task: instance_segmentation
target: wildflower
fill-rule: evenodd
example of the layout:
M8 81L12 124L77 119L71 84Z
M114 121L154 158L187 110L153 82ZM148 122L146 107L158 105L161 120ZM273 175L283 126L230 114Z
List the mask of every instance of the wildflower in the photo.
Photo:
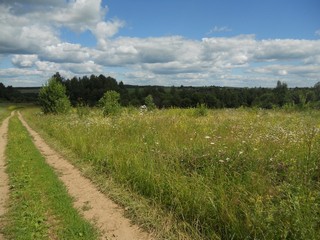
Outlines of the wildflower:
M212 137L209 136L205 136L205 139L210 139Z
M226 160L227 161L229 161L231 159L227 157Z
M225 161L220 159L219 162L221 163L225 163L223 162Z
M214 142L210 142L211 146L212 145L216 144Z
M190 141L194 140L192 139L194 138L190 138Z
M243 154L243 151L241 151L240 150L239 155Z

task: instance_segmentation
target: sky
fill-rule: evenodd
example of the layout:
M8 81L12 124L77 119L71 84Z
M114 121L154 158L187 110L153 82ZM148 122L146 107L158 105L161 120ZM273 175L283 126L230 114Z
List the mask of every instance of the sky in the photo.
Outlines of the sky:
M7 86L21 87L42 86L56 71L65 78L79 77L92 74L110 76L127 84L148 85L181 86L275 87L278 81L286 82L289 87L311 87L320 80L320 0L160 0L0 0L0 81Z

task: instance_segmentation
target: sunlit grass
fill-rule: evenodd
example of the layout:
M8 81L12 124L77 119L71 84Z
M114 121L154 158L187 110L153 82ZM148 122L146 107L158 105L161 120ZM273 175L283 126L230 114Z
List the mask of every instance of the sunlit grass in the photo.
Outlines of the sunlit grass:
M5 103L0 103L0 125L4 119L10 115L11 110L9 109L9 105Z
M97 175L112 177L116 182L123 184L174 214L177 218L187 222L192 226L192 231L196 231L204 238L242 239L247 238L270 239L288 238L297 239L316 239L319 234L320 194L319 184L320 144L319 124L320 112L300 112L268 111L252 109L224 110L208 111L207 116L198 116L193 109L182 110L173 109L142 113L132 110L124 111L120 117L103 118L101 113L93 111L85 117L80 117L76 114L60 116L42 115L35 111L26 113L29 121L72 150L79 159L94 166Z

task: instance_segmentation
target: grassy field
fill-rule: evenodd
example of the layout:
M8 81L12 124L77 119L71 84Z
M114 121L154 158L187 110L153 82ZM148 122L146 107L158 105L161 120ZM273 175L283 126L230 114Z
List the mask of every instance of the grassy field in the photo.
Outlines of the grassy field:
M4 231L6 239L97 239L97 232L89 223L82 219L76 210L72 207L72 200L64 186L58 179L54 172L45 162L44 158L34 146L30 137L16 116L10 120L9 126L8 145L6 152L8 159L8 163L7 170L9 177L10 190L9 209L6 215L6 225Z
M133 110L126 110L120 116L104 119L99 111L91 111L89 115L80 117L75 113L67 115L42 115L36 109L23 112L31 124L73 152L79 161L93 167L96 175L100 177L111 178L117 183L146 198L153 204L170 213L178 220L187 223L184 228L190 235L205 239L317 239L320 233L320 131L320 111L300 112L288 112L277 110L270 111L251 109L223 110L210 110L206 117L195 116L193 109L182 110L176 109L148 112L143 114Z
M10 104L0 103L0 125L4 119L10 115L12 108L13 108L15 107L8 105Z
M24 108L25 107L29 107L33 105L23 104L17 104L17 105L10 103L4 103L0 102L0 125L4 119L10 115L12 111Z

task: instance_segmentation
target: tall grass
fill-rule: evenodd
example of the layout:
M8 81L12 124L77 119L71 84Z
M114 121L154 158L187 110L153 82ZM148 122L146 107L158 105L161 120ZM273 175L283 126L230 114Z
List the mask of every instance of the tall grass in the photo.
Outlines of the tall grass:
M97 174L110 176L118 182L127 185L133 190L173 213L178 218L189 223L191 227L190 231L197 231L204 239L254 239L282 239L286 238L299 239L315 239L319 237L320 191L319 185L320 173L320 155L319 112L291 113L276 111L250 110L219 110L209 111L205 117L197 117L192 109L186 110L172 109L143 114L136 112L124 113L119 117L105 118L93 111L85 118L80 118L75 114L64 116L46 116L38 114L34 111L26 113L29 120L39 128L58 140L77 154L79 158L93 165Z

